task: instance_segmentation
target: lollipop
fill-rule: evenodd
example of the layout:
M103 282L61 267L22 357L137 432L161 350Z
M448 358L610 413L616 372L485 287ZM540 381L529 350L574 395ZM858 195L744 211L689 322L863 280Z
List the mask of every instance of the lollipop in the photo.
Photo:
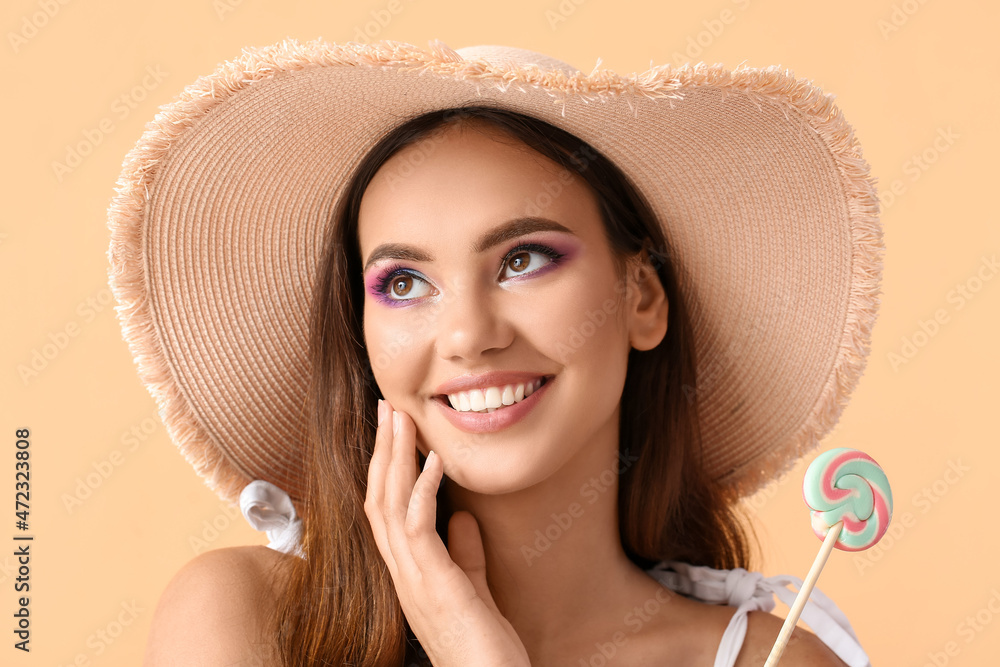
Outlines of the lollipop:
M811 508L812 530L822 541L839 521L844 524L833 546L845 551L860 551L870 548L881 539L888 527L892 513L892 495L886 475L874 460L863 452L847 448L837 448L821 454L811 463L806 472L803 487L803 500Z
M777 664L823 567L833 548L848 551L862 551L875 545L886 532L892 515L892 495L886 475L874 460L863 452L847 448L837 448L819 455L807 468L803 485L803 498L811 510L812 531L824 542L792 605L765 665L771 667Z

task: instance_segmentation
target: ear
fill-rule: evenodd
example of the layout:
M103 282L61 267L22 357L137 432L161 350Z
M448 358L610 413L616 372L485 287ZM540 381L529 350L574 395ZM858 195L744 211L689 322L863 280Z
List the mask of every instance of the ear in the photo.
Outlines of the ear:
M650 260L647 249L643 248L637 256L629 260L628 269L629 336L630 344L633 348L643 351L655 348L663 339L667 329L668 303L664 289L655 269Z

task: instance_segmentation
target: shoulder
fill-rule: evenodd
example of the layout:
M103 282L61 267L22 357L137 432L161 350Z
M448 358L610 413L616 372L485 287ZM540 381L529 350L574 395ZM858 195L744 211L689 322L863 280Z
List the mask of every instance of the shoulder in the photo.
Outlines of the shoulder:
M200 554L181 567L166 586L156 607L147 644L144 665L167 665L262 664L265 649L261 639L283 582L282 575L287 571L291 557L263 546L241 546L213 550Z
M783 624L784 620L776 615L762 611L750 611L747 618L747 634L734 667L759 667L767 658L777 638ZM796 627L793 631L788 643L782 655L781 662L782 666L794 667L798 665L812 667L845 667L845 663L838 658L835 653L814 634L800 627Z
M737 609L733 606L714 604L683 596L670 591L671 602L656 622L651 622L648 634L649 642L633 642L639 650L635 661L646 660L641 664L661 664L712 665L716 658L723 636ZM779 617L763 611L750 611L747 616L747 631L734 667L759 667L764 664L777 638L784 621ZM816 635L802 628L795 628L780 661L781 667L847 667ZM647 633L637 639L643 640Z

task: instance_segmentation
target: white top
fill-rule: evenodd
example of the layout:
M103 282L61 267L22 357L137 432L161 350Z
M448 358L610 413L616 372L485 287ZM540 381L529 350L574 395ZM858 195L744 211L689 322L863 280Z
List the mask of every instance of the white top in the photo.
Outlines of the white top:
M663 561L646 572L668 588L693 599L712 604L725 604L737 608L726 629L715 658L714 667L733 667L745 638L748 612L756 610L769 612L776 607L774 596L790 607L802 583L801 579L788 575L765 576L741 568L721 570L674 561ZM240 496L241 511L252 528L267 533L270 548L304 557L300 542L302 524L287 493L277 486L262 480L256 480L245 487ZM829 648L850 667L871 667L869 658L861 646L847 618L830 598L814 587L800 617Z

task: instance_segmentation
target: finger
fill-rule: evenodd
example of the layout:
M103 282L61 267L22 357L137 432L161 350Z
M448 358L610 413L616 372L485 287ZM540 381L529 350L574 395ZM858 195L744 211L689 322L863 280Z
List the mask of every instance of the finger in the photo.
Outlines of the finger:
M396 432L403 420L399 411L391 410L386 420L388 450L388 463L385 475L383 506L385 512L387 527L391 528L394 519L396 523L401 524L405 517L406 508L416 474L410 475L406 474L405 445L405 434ZM390 529L390 540L393 539Z
M411 554L415 562L421 570L432 568L435 563L447 564L450 560L448 553L436 529L437 505L437 494L443 474L443 465L436 453L428 458L426 468L419 476L413 488L404 525L404 533L409 541Z
M413 575L418 574L403 527L416 478L415 449L412 422L404 411L394 411L397 421L398 431L390 435L392 452L389 466L386 473L385 492L383 511L385 518L388 543L397 566ZM392 415L385 421L391 423Z
M364 508L369 520L376 543L394 579L398 571L393 559L386 528L386 520L383 509L385 494L386 475L391 459L391 405L386 401L383 406L388 416L377 427L376 436L368 473L368 483Z
M478 595L490 608L499 613L487 582L485 554L482 539L477 520L470 512L462 510L452 514L448 526L448 548L451 558L466 574L473 585Z
M390 419L387 417L378 425L368 472L368 482L366 494L366 500L370 498L381 511L385 498L385 491L386 475L390 465L391 457L391 440L392 436ZM385 401L385 408L387 415L391 415L391 406Z

